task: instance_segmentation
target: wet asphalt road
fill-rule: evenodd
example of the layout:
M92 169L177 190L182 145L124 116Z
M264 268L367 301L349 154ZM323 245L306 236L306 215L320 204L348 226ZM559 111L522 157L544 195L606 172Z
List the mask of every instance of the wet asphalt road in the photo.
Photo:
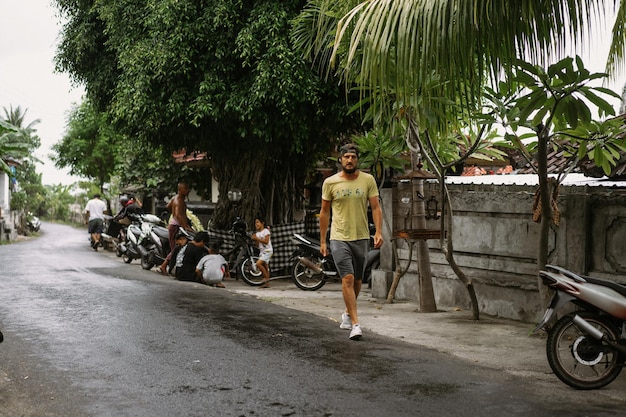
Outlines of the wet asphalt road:
M222 289L175 281L141 269L137 262L127 266L120 259L91 251L85 230L45 223L40 238L0 247L0 327L6 338L0 346L0 415L65 416L473 416L491 415L526 416L616 415L611 405L565 404L532 391L532 385L520 378L473 366L439 353L370 334L360 342L348 341L347 332L340 330L335 322Z

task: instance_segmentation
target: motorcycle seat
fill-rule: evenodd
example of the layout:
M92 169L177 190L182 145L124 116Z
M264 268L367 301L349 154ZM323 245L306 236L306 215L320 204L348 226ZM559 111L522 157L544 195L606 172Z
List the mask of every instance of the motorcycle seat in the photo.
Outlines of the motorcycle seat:
M586 276L582 276L586 281L593 284L607 287L612 289L624 296L626 296L626 286L612 281L601 279Z
M159 226L157 226L153 228L153 230L160 238L169 239L169 232L167 228Z

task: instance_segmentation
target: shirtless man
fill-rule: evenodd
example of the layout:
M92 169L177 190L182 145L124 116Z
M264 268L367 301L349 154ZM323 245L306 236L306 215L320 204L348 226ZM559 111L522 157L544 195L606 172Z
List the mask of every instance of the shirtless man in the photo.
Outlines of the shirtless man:
M190 191L189 185L185 182L180 182L178 185L177 194L173 199L169 201L166 207L172 214L168 225L168 232L170 251L164 262L160 266L160 270L162 274L167 275L167 266L171 257L171 249L175 247L176 241L176 236L180 228L190 231L192 231L186 215L187 207L185 201Z

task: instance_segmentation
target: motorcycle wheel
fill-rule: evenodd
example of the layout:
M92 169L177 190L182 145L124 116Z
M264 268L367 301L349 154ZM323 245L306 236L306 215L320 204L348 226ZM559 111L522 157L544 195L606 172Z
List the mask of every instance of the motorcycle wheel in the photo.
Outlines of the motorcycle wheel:
M305 291L313 291L322 288L326 282L324 275L321 273L316 273L304 264L300 262L300 259L296 259L292 265L291 276L296 286ZM321 259L317 257L309 257L308 259L315 264L321 266Z
M263 282L263 276L261 271L256 267L256 263L258 259L255 255L244 259L242 263L240 268L242 279L246 284L253 286L260 286Z
M561 317L549 331L546 345L548 362L553 371L560 380L571 387L582 390L596 389L605 386L614 380L621 373L623 359L619 352L586 334L573 323L574 313ZM578 312L577 314L603 333L610 340L619 341L618 331L614 325L599 315L587 312Z
M148 256L141 256L141 265L142 269L146 270L150 270L154 265L154 263L150 262L148 258L150 257Z
M128 253L123 253L121 257L122 257L123 262L129 264L132 262L133 258L128 255Z
M115 253L117 257L121 257L123 255L122 250L119 244L116 247Z

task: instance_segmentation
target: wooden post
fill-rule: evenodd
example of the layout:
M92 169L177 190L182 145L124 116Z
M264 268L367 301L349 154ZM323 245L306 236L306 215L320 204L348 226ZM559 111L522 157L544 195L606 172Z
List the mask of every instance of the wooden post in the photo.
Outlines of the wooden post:
M420 312L436 312L437 310L432 281L428 243L426 239L420 239L417 242L418 277L419 293L419 308ZM412 181L414 190L414 202L415 214L413 228L420 230L426 229L426 210L424 198L424 182L422 179L414 180Z

